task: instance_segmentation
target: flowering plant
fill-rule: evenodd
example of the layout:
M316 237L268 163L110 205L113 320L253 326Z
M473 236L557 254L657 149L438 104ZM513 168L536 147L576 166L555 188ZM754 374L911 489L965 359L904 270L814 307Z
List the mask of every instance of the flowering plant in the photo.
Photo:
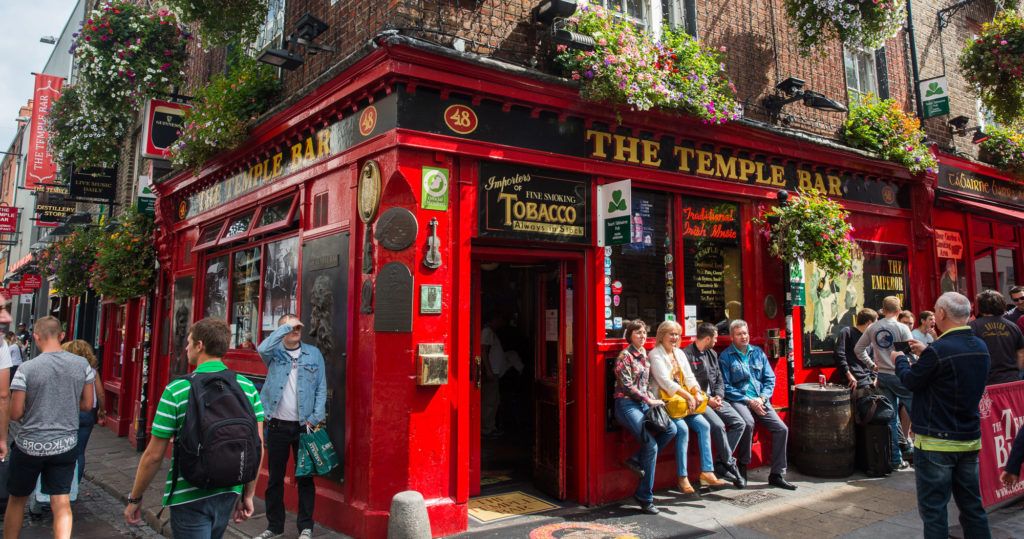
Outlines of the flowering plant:
M117 162L119 155L119 145L131 128L134 118L126 114L112 114L90 105L82 94L82 82L76 85L63 87L61 96L55 101L47 118L47 123L50 136L48 143L50 152L55 162L62 166L76 164L80 166L110 166Z
M164 0L164 4L178 14L183 22L197 25L199 34L205 45L225 45L252 42L268 13L268 0Z
M69 297L81 296L89 289L90 271L95 261L96 255L95 239L97 229L92 227L85 227L76 229L59 241L53 243L41 253L40 262L41 271L46 275L54 278L53 286L64 296Z
M756 225L767 226L769 233L769 249L771 254L789 264L794 264L801 260L813 263L831 277L852 271L853 261L862 255L852 236L853 228L848 221L849 214L841 205L814 191L804 191L797 197L790 198L787 204L774 206L761 217L755 220Z
M791 24L797 32L799 46L803 54L809 54L816 46L836 37L845 44L873 49L883 46L885 40L895 35L903 26L905 19L903 3L893 0L785 0L785 8Z
M932 154L922 141L925 137L917 118L903 111L895 100L890 99L878 101L874 96L868 95L858 102L851 105L848 117L841 130L841 135L845 142L852 147L875 152L886 159L906 166L912 173L933 172L937 169L937 162Z
M92 285L95 291L105 297L123 301L146 294L152 289L156 274L156 256L153 239L154 225L153 219L133 209L122 215L120 223L113 232L97 233L95 262L92 268Z
M1005 10L997 15L992 22L984 24L978 37L968 42L959 59L960 69L984 105L1001 121L1009 123L1024 115L1024 17L1010 10Z
M234 62L227 74L214 76L207 85L196 92L191 109L186 111L178 140L170 148L172 163L176 166L198 167L216 153L236 147L244 141L250 124L273 103L281 84L272 68L243 55Z
M1024 134L1012 128L991 126L985 129L985 134L990 137L980 144L981 148L980 158L1007 172L1017 175L1024 175Z
M665 29L662 42L655 42L650 35L637 29L631 22L615 17L602 7L585 5L568 20L579 32L593 37L598 46L592 51L569 50L563 45L558 46L556 60L574 80L581 81L581 96L587 100L626 104L632 109L644 111L656 107L681 110L698 117L705 123L720 124L739 116L734 87L725 74L723 59L724 47L717 51L709 49L687 34Z

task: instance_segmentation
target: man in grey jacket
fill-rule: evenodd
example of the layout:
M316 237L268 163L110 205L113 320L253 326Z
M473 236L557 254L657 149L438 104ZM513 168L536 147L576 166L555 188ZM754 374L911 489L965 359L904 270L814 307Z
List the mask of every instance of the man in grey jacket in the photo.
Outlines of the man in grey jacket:
M863 363L878 372L878 386L896 409L902 404L909 414L912 407L912 394L902 383L895 373L895 366L890 356L895 349L895 343L910 341L912 337L910 330L906 325L898 322L897 318L902 309L900 298L893 296L886 296L882 303L882 318L872 324L861 336L854 348L855 354ZM897 413L890 423L892 434L892 464L894 469L904 469L909 465L903 460L900 448L900 427ZM871 348L872 358L867 352Z

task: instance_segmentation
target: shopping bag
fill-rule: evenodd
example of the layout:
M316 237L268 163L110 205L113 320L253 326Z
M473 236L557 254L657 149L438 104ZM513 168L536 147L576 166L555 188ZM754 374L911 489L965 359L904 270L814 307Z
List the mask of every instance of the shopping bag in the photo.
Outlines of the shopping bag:
M300 435L300 447L304 447L315 468L316 474L321 475L325 475L338 465L338 458L331 441L326 430L319 429L311 430L307 426L307 432Z
M295 473L296 477L307 477L316 475L316 469L304 444L300 443L297 450Z

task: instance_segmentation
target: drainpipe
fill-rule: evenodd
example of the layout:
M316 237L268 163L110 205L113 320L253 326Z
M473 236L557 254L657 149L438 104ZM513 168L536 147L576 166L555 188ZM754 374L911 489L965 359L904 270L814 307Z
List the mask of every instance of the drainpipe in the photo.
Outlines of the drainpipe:
M908 36L911 61L914 102L916 114L919 120L923 121L923 111L922 104L919 93L919 84L920 80L917 49L912 7L913 0L906 0L907 23L906 28Z

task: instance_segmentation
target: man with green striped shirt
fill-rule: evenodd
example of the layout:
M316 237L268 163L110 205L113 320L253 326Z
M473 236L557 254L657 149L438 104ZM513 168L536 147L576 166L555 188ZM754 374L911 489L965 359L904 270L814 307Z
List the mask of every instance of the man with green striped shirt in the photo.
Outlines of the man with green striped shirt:
M210 538L222 538L231 517L237 523L252 516L255 481L231 487L204 489L193 486L180 474L175 482L169 471L165 484L162 505L171 507L171 524L175 539ZM159 401L153 422L150 441L141 459L124 514L127 524L138 525L141 521L140 505L143 494L159 470L170 441L184 425L191 385L188 379L176 379L168 384ZM186 353L190 364L195 366L195 373L219 372L228 369L221 359L228 349L231 331L224 321L208 318L195 323L191 328L187 341ZM260 439L262 444L264 411L256 388L250 380L239 374L236 380L251 403L256 417ZM175 470L172 457L171 471Z

